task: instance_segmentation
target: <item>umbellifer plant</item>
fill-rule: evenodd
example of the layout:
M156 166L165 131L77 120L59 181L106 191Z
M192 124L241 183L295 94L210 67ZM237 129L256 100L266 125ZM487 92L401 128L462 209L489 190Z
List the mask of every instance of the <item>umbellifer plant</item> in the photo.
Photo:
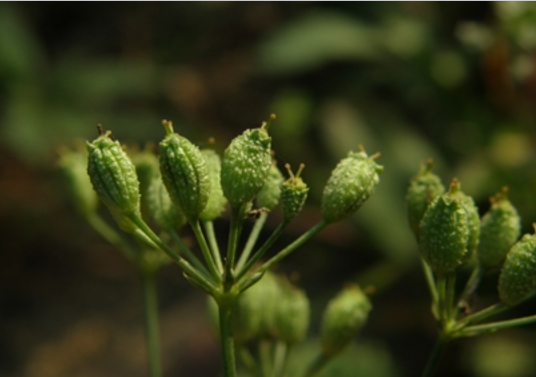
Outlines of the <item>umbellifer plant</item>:
M235 349L252 337L269 336L277 340L273 365L261 367L260 374L283 375L286 348L304 338L308 320L308 302L304 293L285 280L271 276L270 269L331 223L345 219L359 209L374 191L383 168L375 162L377 155L368 156L364 150L349 153L334 169L324 189L320 221L284 248L271 254L267 261L263 259L290 222L299 214L307 197L308 187L302 178L303 164L295 174L287 164L289 178L285 181L272 158L271 138L268 132L269 124L276 118L272 115L269 122L264 122L260 127L247 130L230 142L221 159L214 150L201 150L186 138L175 132L171 122L164 120L163 124L166 134L160 145L158 164L152 154L145 152L129 156L120 144L99 127L99 136L92 142L87 142L87 173L96 194L106 206L121 229L139 241L142 252L129 250L116 233L97 219L94 203L82 212L95 228L122 250L138 269L147 287L152 287L154 276L165 255L182 269L183 276L193 285L208 295L216 308L225 377L236 377ZM371 306L365 294L357 287L348 287L328 305L323 321L321 338L323 350L307 373L313 375L348 344L363 325ZM155 303L155 294L147 293L146 307L153 306L147 313L147 326L150 377L160 376ZM279 201L282 207L283 220L261 246L255 246L269 212ZM212 224L229 205L230 222L227 246L222 250ZM182 241L178 230L186 223L191 227L199 247L199 255ZM244 222L252 214L259 215L244 246L240 242ZM265 300L275 294L273 311L259 305L259 299ZM63 160L75 159L81 160L78 153L66 153ZM246 353L240 353L246 367L253 365ZM88 191L83 183L72 187L76 190ZM78 179L83 176L77 164ZM62 165L69 171L70 166L67 162Z
M492 197L490 210L481 219L472 198L462 192L460 183L454 178L446 192L440 178L431 171L432 161L421 166L419 173L412 180L407 193L408 215L411 228L418 242L423 268L432 298L432 312L438 324L439 332L437 341L423 373L423 377L434 375L445 348L452 341L459 338L475 336L525 324L536 322L536 315L494 322L481 323L487 319L513 307L530 297L536 290L536 234L527 234L518 240L521 230L519 214L508 199L506 189ZM468 303L474 293L483 274L491 269L500 269L498 284L499 302L474 313ZM473 271L461 292L456 292L456 279L463 266L472 266Z

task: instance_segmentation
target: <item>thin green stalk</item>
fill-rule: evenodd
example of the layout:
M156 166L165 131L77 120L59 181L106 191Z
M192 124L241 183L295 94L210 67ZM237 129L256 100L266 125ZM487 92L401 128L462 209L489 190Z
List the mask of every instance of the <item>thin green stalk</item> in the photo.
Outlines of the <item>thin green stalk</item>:
M240 347L238 351L238 355L242 363L250 372L254 372L257 370L258 366L255 360L249 351L246 347Z
M420 258L423 271L429 290L432 300L433 313L436 319L439 319L439 314L438 291L432 270L423 258Z
M184 272L190 276L198 285L202 287L208 292L215 292L216 288L210 278L201 271L197 269L184 259L181 257L172 249L163 242L161 240L140 217L132 213L129 217L132 222L142 231L164 252L177 264L182 268Z
M436 284L438 295L438 311L439 321L443 326L446 322L447 315L446 302L446 276L438 276L437 279Z
M234 282L234 269L235 259L239 236L241 231L243 221L242 216L243 211L243 207L238 208L232 208L231 213L230 227L229 234L228 245L225 263L224 282L224 286L228 288L225 289L230 289L230 287Z
M271 341L265 339L260 340L258 345L259 353L259 357L261 368L261 377L270 377L273 370L272 360L271 353Z
M236 377L236 366L232 325L232 303L219 304L220 337L222 352L224 371L224 377Z
M281 377L284 375L284 371L286 364L289 346L283 341L278 341L275 346L273 367L271 377Z
M459 297L458 302L455 309L455 316L459 315L459 309L463 306L463 302L466 301L469 296L475 291L482 276L483 270L479 263L477 264L473 270L462 292Z
M488 323L481 325L470 326L463 329L459 334L459 336L471 336L486 332L492 332L503 329L529 324L536 323L536 315L535 315L509 320Z
M223 272L223 266L217 240L214 229L213 222L211 221L204 221L203 224L210 248L213 254L213 258L216 263L217 268L221 275Z
M236 280L241 279L251 268L268 250L273 244L281 235L284 229L288 223L284 222L278 226L270 236L264 243L254 254L240 270L237 266L237 273Z
M141 274L143 289L143 297L145 320L145 327L147 351L149 377L159 377L162 375L161 370L159 341L158 310L154 275L153 273L145 274Z
M445 350L451 339L444 336L440 336L436 342L432 351L429 357L427 364L423 373L421 377L430 377L434 376L440 361L444 354Z
M262 265L257 271L260 272L264 272L280 261L301 246L327 226L329 224L322 218L318 223L297 239L282 250L277 254Z
M251 231L245 246L241 254L236 266L236 270L239 271L244 265L248 259L251 252L254 246L265 223L268 216L268 212L263 212L260 216L256 221Z
M221 282L221 274L218 270L212 254L209 248L206 240L202 231L199 221L195 220L190 222L190 225L198 242L202 252L205 261L212 276L216 282Z
M191 263L197 268L205 274L209 276L209 273L205 266L197 257L188 246L184 243L182 239L174 229L166 230L176 244L179 246L180 252L184 255L185 259Z
M446 280L445 304L445 319L446 321L444 325L449 327L453 323L455 310L454 306L455 296L455 288L456 276L454 273L447 275Z
M316 357L305 373L303 377L311 377L315 376L318 372L322 370L332 358L322 353Z
M91 226L105 239L109 242L115 247L122 252L126 259L132 262L136 261L136 251L132 249L130 245L112 228L104 221L102 219L97 213L86 216L86 219Z
M469 325L473 324L478 323L490 317L498 314L510 308L501 302L490 306L480 311L466 317L459 321L458 320L457 328L463 328Z

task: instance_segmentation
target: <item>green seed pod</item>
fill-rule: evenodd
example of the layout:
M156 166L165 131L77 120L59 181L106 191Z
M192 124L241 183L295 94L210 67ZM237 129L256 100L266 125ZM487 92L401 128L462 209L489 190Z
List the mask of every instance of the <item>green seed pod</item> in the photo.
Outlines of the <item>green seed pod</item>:
M159 143L161 152L159 157L161 175L165 186L173 203L186 218L193 221L197 220L204 209L208 201L210 190L210 181L206 161L202 155L198 147L185 138L173 132L173 128L171 122L164 120L163 124L166 130L167 134L163 141Z
M516 243L512 247L508 252L499 277L499 281L498 290L501 301L510 306L516 305L533 293L536 289L536 234L531 235L526 234Z
M99 197L116 216L127 216L131 214L140 214L140 206L139 183L135 168L127 155L123 150L118 141L112 141L110 137L110 131L101 135L91 143L87 142L88 158L88 166L87 171L96 192Z
M98 204L98 198L93 188L87 172L87 161L88 157L86 152L82 150L72 151L61 151L60 159L58 164L65 178L73 204L80 215L87 216L95 212Z
M160 229L169 230L171 229L176 230L186 223L185 217L181 214L173 204L165 187L160 176L156 175L152 180L148 188L146 198L148 211L155 222Z
M210 184L210 192L207 204L200 216L200 219L204 221L212 221L219 217L225 208L227 201L223 193L221 186L221 160L219 155L213 150L206 149L201 151L202 154L206 161Z
M310 304L305 292L291 285L287 280L281 282L282 290L275 303L274 334L277 339L283 341L288 344L294 344L302 341L305 337L309 326L310 312Z
M227 148L224 153L222 165L221 180L223 191L232 208L238 209L252 200L259 192L266 183L271 165L270 146L271 148L271 138L268 134L266 128L266 122L262 127L246 131L242 134L234 139Z
M290 178L281 184L281 199L283 214L285 221L290 221L301 211L307 197L309 189L300 176L300 175L305 165L301 164L295 176L291 171L289 163L285 165L285 166L290 176Z
M283 175L277 167L275 161L273 161L269 171L268 179L256 198L257 208L264 208L268 210L272 210L278 203L280 198L281 192L281 184L284 180Z
M420 224L420 253L432 269L439 275L445 275L453 272L459 267L468 262L474 254L478 243L480 223L477 209L474 204L473 199L462 192L458 181L454 179L451 184L448 192L438 197L431 203L426 211Z
M334 356L345 348L356 336L365 323L372 307L368 298L357 286L351 286L346 288L330 301L323 315L321 326L321 341L324 354L329 357Z
M422 164L419 172L411 181L406 197L408 205L408 218L411 229L417 238L419 238L419 224L428 206L437 196L441 195L445 192L445 188L442 183L439 177L431 172L432 162L430 159L426 164Z
M142 151L135 149L129 148L127 152L136 169L137 176L140 182L140 191L142 194L142 200L144 195L155 176L160 176L158 159L154 152L154 145L147 145Z
M383 167L375 163L376 155L369 157L364 150L360 152L349 152L348 156L339 162L328 180L324 189L321 207L324 219L329 223L339 221L351 215L360 208L373 192L379 181L379 173L383 172Z
M483 268L488 269L500 267L503 263L508 251L519 237L521 230L520 218L515 208L508 199L506 193L506 189L491 199L491 209L483 216L480 231L480 240L477 253L479 262Z

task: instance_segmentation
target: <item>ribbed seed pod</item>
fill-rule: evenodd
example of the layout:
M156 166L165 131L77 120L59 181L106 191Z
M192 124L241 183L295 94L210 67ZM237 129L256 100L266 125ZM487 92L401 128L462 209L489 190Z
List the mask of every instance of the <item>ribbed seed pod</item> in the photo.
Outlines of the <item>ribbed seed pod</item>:
M501 301L510 306L516 305L533 293L536 289L536 234L531 235L526 234L516 243L511 248L507 255L500 274L498 289Z
M357 335L359 331L365 323L372 307L368 298L357 286L351 286L346 288L330 301L323 315L321 326L321 341L324 354L329 357L338 353L344 349Z
M491 205L490 209L482 218L480 232L480 240L477 253L479 262L483 268L488 269L500 267L503 263L508 251L519 237L521 230L521 225L520 218L515 208L508 199L506 193L506 188L502 192L491 198Z
M271 210L277 205L280 199L281 191L281 184L284 180L283 175L277 167L275 161L272 161L267 180L265 184L262 188L258 194L256 198L256 203L258 208L263 208Z
M270 146L271 148L271 138L264 127L244 131L244 133L232 140L232 141L225 151L223 156L221 176L221 180L223 191L232 208L239 208L251 201L259 192L266 183L271 165Z
M206 149L201 151L201 153L205 159L210 182L210 192L207 204L200 216L200 219L204 221L212 221L219 217L225 208L227 201L223 193L221 185L221 158L214 150Z
M375 163L376 156L368 156L364 150L359 152L349 152L348 156L339 162L328 180L324 189L321 207L323 218L329 223L339 221L349 216L359 209L372 193L379 182L379 173L383 172L383 167Z
M453 179L448 192L438 197L431 203L426 211L420 224L420 250L421 254L430 267L439 275L445 275L453 272L472 258L477 247L480 227L480 222L477 209L474 204L473 199L462 192L458 181Z
M197 220L205 207L208 201L210 190L210 181L205 158L202 155L198 147L193 144L187 139L173 132L172 123L164 120L163 124L168 134L160 144L160 155L159 159L162 178L165 186L173 203L185 217L191 220Z
M305 337L309 326L310 314L310 304L305 292L293 286L288 281L281 281L282 290L275 303L274 334L277 339L288 344L294 344L302 341Z
M442 183L440 178L435 174L431 172L432 162L430 159L426 164L422 164L419 172L411 181L408 190L406 198L408 206L408 218L411 229L417 238L419 238L419 225L426 210L429 205L437 196L441 195L445 192L445 188Z
M158 227L164 230L172 229L176 230L186 223L186 219L177 209L173 204L159 174L151 180L148 188L146 197L147 207L151 217L153 218Z
M139 190L139 183L135 168L127 155L123 150L118 141L112 141L110 137L110 132L106 132L100 136L91 143L87 142L88 158L88 166L87 171L96 192L99 197L115 215L127 216L131 214L139 214L140 199Z
M67 183L72 202L79 214L86 216L96 211L98 203L98 198L93 188L87 172L87 161L88 157L86 152L81 149L76 151L63 151L60 156L59 165Z
M295 176L291 171L289 163L285 165L285 166L290 176L290 178L281 184L281 201L283 213L285 221L289 221L292 219L301 211L309 190L308 186L304 183L300 176L300 175L305 165L301 164Z

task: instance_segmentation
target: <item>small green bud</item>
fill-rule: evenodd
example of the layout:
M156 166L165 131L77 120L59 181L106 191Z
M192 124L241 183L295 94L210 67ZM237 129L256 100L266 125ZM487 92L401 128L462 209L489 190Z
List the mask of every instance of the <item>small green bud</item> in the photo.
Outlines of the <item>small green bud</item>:
M274 334L276 338L289 344L294 344L302 341L305 337L309 326L310 312L310 304L305 292L291 285L287 280L281 281L281 291L275 303Z
M346 288L330 301L324 313L321 325L321 341L324 354L329 357L338 353L344 349L356 336L365 323L372 307L368 298L357 286L351 286Z
M100 130L101 135L91 143L87 142L88 158L88 166L87 171L97 195L114 214L115 217L120 216L126 216L140 213L140 206L139 183L134 165L122 148L118 141L111 141L110 132L103 133Z
M503 263L508 251L519 237L521 230L520 218L515 208L507 198L507 191L505 187L502 192L490 199L491 203L491 209L483 216L480 231L480 240L477 254L481 266L487 269L500 267Z
M275 161L272 161L267 180L265 184L262 188L258 194L256 198L256 203L258 208L264 208L268 210L272 210L278 203L280 198L281 192L281 184L284 180L283 175L277 167Z
M290 178L281 184L281 199L283 214L285 221L290 221L301 211L307 197L309 189L300 176L301 173L304 168L304 164L301 164L295 176L291 171L289 163L285 165L285 166L290 176Z
M429 205L437 196L441 195L445 192L445 188L442 183L439 177L431 172L432 162L430 159L426 164L422 164L419 172L411 181L406 197L408 205L408 218L411 229L417 238L419 238L419 225L426 210Z
M153 177L147 191L146 199L148 211L158 227L165 230L173 229L175 230L181 227L186 221L185 217L181 214L173 204L159 174L157 176Z
M420 224L420 252L424 259L437 274L444 275L451 273L471 259L477 247L479 235L479 221L478 211L474 204L473 199L462 192L458 181L454 179L451 184L448 192L438 197L431 203L426 211Z
M223 194L221 183L221 160L219 155L213 150L206 149L201 151L202 154L205 159L210 182L210 192L207 204L200 216L201 220L206 221L212 221L219 217L225 208L227 201Z
M83 216L88 216L96 211L98 203L98 198L93 188L87 172L87 161L88 157L86 152L82 150L72 151L61 151L59 166L66 180L71 198L72 202L79 214Z
M383 172L383 167L375 163L374 159L379 155L368 156L364 150L359 152L349 152L348 156L340 161L331 174L324 189L321 207L324 219L329 223L339 221L351 215L360 208L373 192L379 181L379 173Z
M164 120L162 123L166 129L167 135L160 144L160 170L164 184L174 205L176 205L180 212L190 220L197 220L205 207L208 201L210 190L210 181L205 158L202 155L198 147L193 144L187 139L173 132L173 128L171 122Z
M512 247L507 254L499 278L498 290L501 301L510 306L516 305L533 293L536 289L536 234L531 235L526 234L516 243Z
M221 180L223 191L232 208L239 208L251 201L259 192L266 183L271 165L270 146L271 148L271 138L268 134L266 128L266 122L262 127L245 131L233 140L224 152L222 165Z

